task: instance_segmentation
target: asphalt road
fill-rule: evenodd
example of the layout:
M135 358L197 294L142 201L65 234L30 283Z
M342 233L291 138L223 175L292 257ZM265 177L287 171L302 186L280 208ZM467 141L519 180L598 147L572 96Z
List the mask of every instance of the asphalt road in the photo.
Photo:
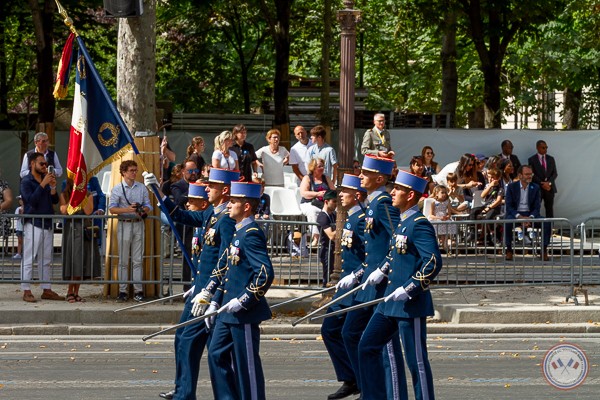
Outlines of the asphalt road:
M598 369L600 358L600 335L578 336L538 335L534 336L512 335L457 335L429 338L429 351L434 374L436 397L440 399L468 400L473 399L597 399L600 388ZM172 337L161 337L147 343L142 342L139 337L126 336L104 337L82 336L54 337L0 336L0 399L158 399L158 392L171 388L174 371ZM322 399L339 388L322 341L316 340L266 340L261 343L261 353L267 381L267 399ZM576 344L585 351L590 367L586 382L574 390L560 391L549 385L543 377L541 363L548 349L561 342ZM213 399L205 360L203 359L197 398Z

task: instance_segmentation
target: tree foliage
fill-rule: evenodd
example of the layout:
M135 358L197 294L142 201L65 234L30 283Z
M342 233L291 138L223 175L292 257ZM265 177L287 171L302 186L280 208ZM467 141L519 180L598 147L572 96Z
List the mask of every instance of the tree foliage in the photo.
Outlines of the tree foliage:
M566 91L577 101L565 108L570 115L575 106L579 127L599 126L600 105L600 8L595 0L505 1L470 0L358 0L355 7L363 11L357 34L357 87L362 84L370 91L365 103L369 109L438 113L449 100L443 100L442 47L445 30L444 19L450 10L456 13L455 47L456 85L456 126L466 126L468 115L485 104L488 111L488 126L498 126L507 115L520 114L540 116L540 126L551 126L550 110L557 105L550 93ZM279 123L285 120L287 96L283 94L291 79L298 77L320 78L322 71L324 2L317 0L172 0L159 2L157 9L157 66L156 87L157 99L173 101L174 109L187 112L215 112L246 113L261 109L267 100L272 105L275 96ZM38 111L39 85L53 86L53 82L37 82L39 62L36 56L36 39L32 13L15 0L6 0L0 6L0 122L6 113ZM115 20L106 18L96 1L63 0L111 94L116 95L116 46L117 28ZM339 27L335 20L331 22L333 41L327 49L330 55L329 68L331 79L339 79ZM53 72L68 31L57 14L53 21Z

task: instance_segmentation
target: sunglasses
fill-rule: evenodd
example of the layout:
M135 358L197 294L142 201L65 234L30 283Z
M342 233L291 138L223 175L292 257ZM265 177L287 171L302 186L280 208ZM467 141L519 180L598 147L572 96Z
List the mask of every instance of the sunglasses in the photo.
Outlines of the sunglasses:
M188 172L186 173L192 174L200 172L200 170L198 169L190 169L186 170Z
M49 164L46 162L41 162L39 163L38 164L38 165L42 166L46 166Z

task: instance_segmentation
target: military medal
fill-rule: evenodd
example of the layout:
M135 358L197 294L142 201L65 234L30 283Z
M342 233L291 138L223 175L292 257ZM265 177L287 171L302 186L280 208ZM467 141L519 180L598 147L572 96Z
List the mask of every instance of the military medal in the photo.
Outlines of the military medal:
M352 245L352 241L353 231L348 229L343 229L341 240L341 245L350 248Z
M204 238L204 243L208 245L214 246L215 244L215 236L216 232L214 228L211 228L205 233Z
M406 254L407 244L407 236L405 235L401 235L397 234L396 236L395 234L395 246L398 254Z
M239 255L240 249L233 244L230 247L230 255L231 263L232 265L236 265L238 264L240 259ZM239 240L235 242L236 245L239 244Z

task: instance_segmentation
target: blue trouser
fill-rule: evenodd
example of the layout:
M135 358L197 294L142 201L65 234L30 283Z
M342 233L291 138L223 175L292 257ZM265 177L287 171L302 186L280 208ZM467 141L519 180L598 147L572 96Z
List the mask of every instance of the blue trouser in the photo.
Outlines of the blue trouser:
M225 323L217 318L212 335L208 359L214 399L224 400L235 399L261 400L266 398L264 377L261 362L259 355L260 335L259 324L235 324Z
M356 377L356 381L362 392L362 379L359 362L359 343L366 327L373 314L374 306L370 306L351 311L346 314L346 320L342 329L342 336L346 350ZM394 393L397 392L395 386L393 370L394 366L389 359L401 359L402 355L399 339L397 335L391 338L387 341L391 341L390 346L384 351L379 353L380 360L383 364L386 372L385 377L385 386L381 386L390 394L381 398L395 399Z
M175 333L174 346L176 366L175 385L176 390L178 386L181 386L181 366L178 359L182 356L181 355L178 349L185 326L177 329ZM180 318L179 323L182 323L186 321L191 318L191 309L192 307L191 298L189 295L185 302L183 311Z
M324 343L332 362L336 375L338 381L351 382L356 382L357 380L344 344L342 336L342 330L346 317L346 313L341 315L325 318L321 328L321 333ZM327 311L328 313L334 311L331 307ZM340 307L340 309L345 307Z
M360 367L361 385L363 399L382 399L387 397L384 388L384 367L381 357L382 348L394 337L398 337L399 331L402 341L407 365L412 377L413 387L416 400L434 400L433 379L426 346L426 317L408 318L388 317L376 311L371 319L361 338L358 351L361 355ZM395 369L399 386L400 399L408 399L407 386L402 357L396 359Z
M181 332L177 331L175 339L176 361L175 395L173 399L182 400L196 400L196 390L202 354L210 339L209 333L204 322L200 322L180 328ZM186 302L180 323L195 317L191 314L192 301L191 303L192 295Z
M542 229L542 247L541 249L543 255L546 249L550 242L551 235L552 229L552 224L549 222L536 222L535 219L524 219L522 223L530 223L532 227ZM512 251L513 231L514 227L514 223L505 223L504 228L505 244L507 251ZM527 232L523 232L524 236Z

